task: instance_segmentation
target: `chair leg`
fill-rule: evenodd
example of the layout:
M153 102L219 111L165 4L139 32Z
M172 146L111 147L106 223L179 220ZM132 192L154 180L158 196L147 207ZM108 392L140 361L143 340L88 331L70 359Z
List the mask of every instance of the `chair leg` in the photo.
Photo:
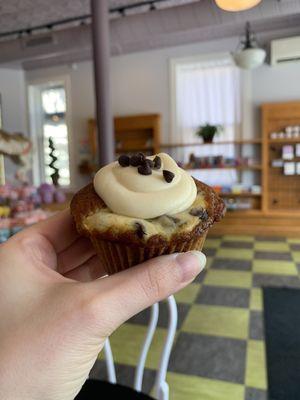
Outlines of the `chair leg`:
M166 381L166 377L169 360L176 332L177 326L178 314L176 302L174 296L167 297L169 316L168 330L164 345L157 374L156 373L155 390L155 395L158 400L169 400L169 387Z
M169 386L167 382L165 381L163 382L162 382L161 386L157 395L157 399L160 400L169 400Z
M108 338L105 340L104 347L105 357L107 369L108 376L108 380L109 382L114 384L117 383L116 375L113 357L109 339Z
M159 304L157 303L151 306L151 314L148 328L146 337L144 342L142 348L140 355L138 364L136 368L134 382L134 389L139 392L142 391L142 384L145 365L146 360L150 345L151 345L152 341L157 325L158 318L159 314Z

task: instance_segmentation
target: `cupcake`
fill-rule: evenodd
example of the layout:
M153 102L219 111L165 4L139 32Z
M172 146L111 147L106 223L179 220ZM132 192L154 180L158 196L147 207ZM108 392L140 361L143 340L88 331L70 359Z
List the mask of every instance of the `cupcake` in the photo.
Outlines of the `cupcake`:
M185 170L181 169L171 157L164 153L149 157L145 157L141 152L130 157L123 155L115 162L109 164L99 170L94 177L94 182L88 185L75 194L71 202L71 212L74 219L79 233L90 238L104 267L108 274L112 274L130 267L157 256L161 255L202 249L208 229L215 221L219 221L224 214L225 210L224 202L211 188L203 183L192 178Z

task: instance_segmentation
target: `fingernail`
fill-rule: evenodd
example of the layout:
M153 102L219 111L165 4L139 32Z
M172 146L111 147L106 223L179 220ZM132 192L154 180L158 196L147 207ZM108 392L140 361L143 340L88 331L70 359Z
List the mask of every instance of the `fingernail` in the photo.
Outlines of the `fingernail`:
M205 256L202 252L198 251L190 251L185 253L181 253L176 256L176 260L180 266L182 270L182 281L185 282L189 281L193 279L204 269L206 261L206 257Z

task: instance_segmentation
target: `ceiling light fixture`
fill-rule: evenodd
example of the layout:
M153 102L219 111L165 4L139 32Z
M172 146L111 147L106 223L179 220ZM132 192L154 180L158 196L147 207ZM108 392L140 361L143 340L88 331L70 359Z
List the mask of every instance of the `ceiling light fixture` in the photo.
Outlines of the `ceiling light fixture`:
M233 58L237 66L243 69L253 69L263 65L266 57L266 52L263 48L259 48L254 34L251 30L249 21L247 22L245 28L245 37L241 40L240 44L242 48L233 54Z
M236 12L246 10L251 8L257 5L262 1L260 0L215 0L215 1L219 8L220 8L226 11Z

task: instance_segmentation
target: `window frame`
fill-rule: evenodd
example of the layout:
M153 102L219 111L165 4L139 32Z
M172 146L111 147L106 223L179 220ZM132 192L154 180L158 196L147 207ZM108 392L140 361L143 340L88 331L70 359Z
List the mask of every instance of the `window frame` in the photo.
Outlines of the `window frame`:
M76 155L75 150L74 130L72 128L72 118L71 95L71 80L69 75L59 75L46 78L31 79L27 81L27 92L28 100L27 104L29 120L29 126L30 136L33 143L32 166L33 181L34 185L38 186L45 181L44 168L42 167L41 154L44 150L39 139L39 132L42 127L42 109L37 110L36 108L37 104L41 104L41 102L37 100L37 95L41 93L42 88L54 87L60 84L64 85L66 97L66 107L65 122L67 127L68 137L69 168L70 170L70 185L66 186L60 186L61 189L68 191L73 190L75 186L75 175L76 171L75 160Z
M168 132L168 143L172 143L172 132L177 131L177 126L176 119L177 121L176 104L177 95L176 78L176 69L181 66L187 64L224 59L232 60L232 63L234 63L230 52L222 52L218 53L208 53L178 58L169 58L169 93L170 99L169 104L170 124L170 128ZM252 95L252 78L251 71L247 70L241 70L241 137L235 139L249 139L253 138L254 131L253 130L253 118Z

